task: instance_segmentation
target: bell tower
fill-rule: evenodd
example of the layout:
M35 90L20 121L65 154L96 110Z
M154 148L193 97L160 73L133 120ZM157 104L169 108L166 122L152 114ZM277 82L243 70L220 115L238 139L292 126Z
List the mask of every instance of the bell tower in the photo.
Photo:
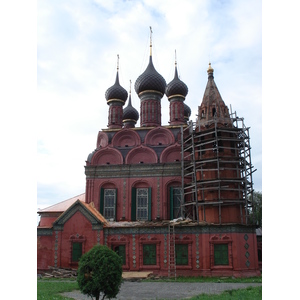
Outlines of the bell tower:
M190 184L185 187L188 194L193 196L190 202L185 204L185 208L188 215L192 216L196 215L198 221L204 221L208 223L221 224L235 223L236 224L247 224L248 220L247 215L250 207L253 190L252 179L252 167L251 163L249 129L244 124L243 118L239 118L233 114L229 114L229 110L222 98L214 80L214 71L210 63L207 70L208 76L208 80L201 104L198 108L198 119L196 123L190 122L184 134L189 137L183 140L183 148L190 161L186 159L186 165L184 171L191 179Z

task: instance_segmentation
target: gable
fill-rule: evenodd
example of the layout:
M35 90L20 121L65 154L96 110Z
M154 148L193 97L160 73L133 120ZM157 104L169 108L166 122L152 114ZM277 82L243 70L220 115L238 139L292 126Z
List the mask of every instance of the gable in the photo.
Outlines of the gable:
M53 224L53 229L56 230L63 230L64 224L70 219L78 212L80 212L92 225L92 229L94 230L98 230L103 228L103 227L107 222L103 216L94 208L88 204L84 203L79 200L77 200L74 204L65 211Z

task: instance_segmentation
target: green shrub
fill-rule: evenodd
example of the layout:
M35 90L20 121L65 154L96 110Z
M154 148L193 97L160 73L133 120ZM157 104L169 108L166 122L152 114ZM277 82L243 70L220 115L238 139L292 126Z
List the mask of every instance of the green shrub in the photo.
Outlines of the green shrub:
M103 294L102 300L106 297L110 298L114 298L119 293L120 287L122 283L122 261L119 255L112 250L105 246L98 245L93 247L90 251L84 254L81 258L79 262L77 281L80 289L82 293L94 297L98 300L100 299L100 294Z

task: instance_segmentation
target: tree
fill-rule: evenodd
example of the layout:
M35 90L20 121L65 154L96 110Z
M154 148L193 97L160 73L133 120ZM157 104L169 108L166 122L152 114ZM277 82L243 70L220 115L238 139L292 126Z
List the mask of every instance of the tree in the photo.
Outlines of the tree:
M103 293L102 300L106 297L110 298L114 298L119 293L120 287L122 283L122 261L119 255L112 250L105 246L100 245L96 245L88 252L83 255L80 260L78 270L77 281L80 289L82 293L94 297L98 300L100 299L100 294Z
M259 227L262 227L262 192L253 191L253 207L250 209L249 210L250 223Z

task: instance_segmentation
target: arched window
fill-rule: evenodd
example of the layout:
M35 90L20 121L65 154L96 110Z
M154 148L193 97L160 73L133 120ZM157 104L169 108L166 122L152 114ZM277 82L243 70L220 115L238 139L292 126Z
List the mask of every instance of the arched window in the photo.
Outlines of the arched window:
M212 111L212 116L214 117L216 113L216 108L213 108Z
M182 192L182 188L180 187L171 186L170 189L170 219L176 219L180 217L181 217L181 202Z
M111 188L101 188L100 195L100 213L102 214L105 219L115 221L116 219L117 196L117 189Z
M131 214L131 219L132 221L139 220L151 220L151 188L143 187L139 187L137 188L133 187L132 189L132 193Z

